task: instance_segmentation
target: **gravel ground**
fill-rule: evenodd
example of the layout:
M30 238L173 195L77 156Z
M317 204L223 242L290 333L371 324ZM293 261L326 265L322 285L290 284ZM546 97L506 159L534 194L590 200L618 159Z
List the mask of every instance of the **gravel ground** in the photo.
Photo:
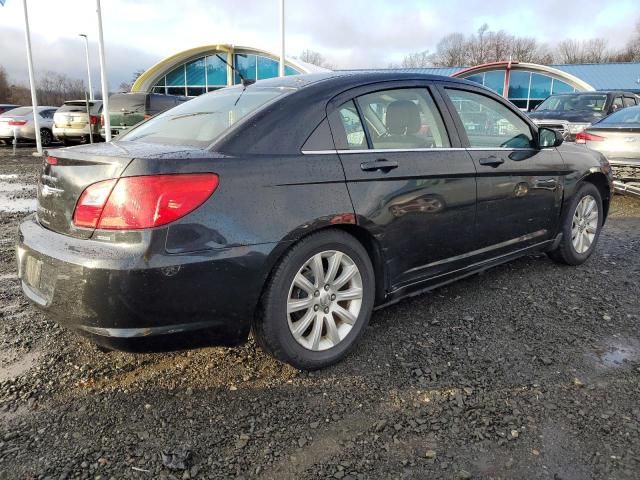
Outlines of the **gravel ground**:
M7 213L7 199L33 199L40 160L24 147L15 158L7 146L0 149L0 479L246 478L431 479L502 478L535 479L640 479L640 201L618 196L594 257L581 267L562 267L542 255L528 257L376 312L359 348L341 364L317 373L303 373L266 357L252 342L237 349L213 348L170 354L101 353L84 340L55 325L23 299L15 271L12 237L23 213Z

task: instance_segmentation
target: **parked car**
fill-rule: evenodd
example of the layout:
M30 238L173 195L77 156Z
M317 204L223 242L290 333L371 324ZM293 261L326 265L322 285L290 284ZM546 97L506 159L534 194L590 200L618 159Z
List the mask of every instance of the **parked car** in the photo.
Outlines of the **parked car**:
M67 101L58 109L54 115L53 135L66 145L73 143L84 143L89 142L92 134L94 142L100 140L100 117L102 110L102 100L96 100L89 101L89 110L87 114L87 100L74 100Z
M7 144L12 142L15 137L18 142L27 141L35 141L36 138L33 115L33 110L31 106L25 106L10 110L0 115L0 142ZM41 141L43 146L49 146L53 141L52 126L53 128L53 116L58 107L45 106L41 106L37 108L39 119L39 125L41 136Z
M0 104L0 114L4 113L15 108L19 107L19 105L9 104Z
M110 118L112 135L115 136L121 134L141 122L178 105L189 100L189 97L149 93L134 92L130 93L121 93L115 94L109 98L109 114ZM105 137L104 120L102 120L101 136Z
M563 144L559 132L536 126L511 103L482 86L460 79L400 72L330 73L270 79L209 92L143 123L111 143L58 149L46 158L40 179L37 211L20 225L16 249L23 294L61 323L70 326L106 348L136 351L155 351L211 345L235 345L246 341L251 330L264 350L300 369L319 369L342 359L362 336L374 306L381 306L533 252L547 252L553 259L571 265L581 264L592 255L608 211L613 182L605 156L580 146ZM471 102L487 116L480 128L455 106Z
M529 117L538 125L560 130L566 140L573 141L577 134L593 123L598 121L612 113L623 108L640 104L640 98L631 92L617 91L595 91L552 95L530 112Z
M621 181L640 182L640 106L633 106L614 113L587 128L584 132L579 133L576 137L576 143L584 143L590 148L604 154L610 163L613 170L614 178Z

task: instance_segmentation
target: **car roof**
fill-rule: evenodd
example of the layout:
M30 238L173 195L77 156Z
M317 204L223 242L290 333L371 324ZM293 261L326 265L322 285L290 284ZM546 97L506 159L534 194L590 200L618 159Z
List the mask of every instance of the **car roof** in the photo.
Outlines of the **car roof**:
M256 82L254 85L260 87L289 88L301 89L316 84L321 83L325 86L345 87L349 88L350 84L355 87L365 84L398 80L416 80L446 81L454 83L466 84L478 86L479 84L462 79L452 77L412 72L404 72L377 70L363 71L339 71L294 75L282 77L277 77Z

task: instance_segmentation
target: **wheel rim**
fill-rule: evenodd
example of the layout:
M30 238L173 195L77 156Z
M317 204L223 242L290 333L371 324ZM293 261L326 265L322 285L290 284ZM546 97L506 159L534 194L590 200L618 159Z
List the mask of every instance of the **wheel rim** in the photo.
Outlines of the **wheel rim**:
M577 253L582 254L589 250L593 243L597 232L599 216L597 202L593 196L587 195L580 200L574 213L572 224L572 243L573 247Z
M296 274L290 287L287 302L287 315L289 328L296 342L308 350L321 351L334 347L344 340L356 323L361 309L363 293L361 273L353 260L345 253L334 250L327 250L314 255L306 261Z

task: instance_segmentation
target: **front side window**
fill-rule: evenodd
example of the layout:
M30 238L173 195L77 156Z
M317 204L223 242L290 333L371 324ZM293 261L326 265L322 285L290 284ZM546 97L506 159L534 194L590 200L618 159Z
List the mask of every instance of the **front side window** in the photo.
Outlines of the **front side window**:
M124 141L133 141L138 140L142 142L190 146L202 148L210 145L241 120L291 91L278 88L260 88L252 87L245 89L237 87L218 90L195 98L154 117L120 138Z
M348 101L337 110L343 127L345 131L348 149L367 149L367 144L364 129L355 105L353 101Z
M467 91L451 89L445 89L454 106L464 127L471 147L482 148L531 148L535 145L531 130L525 121L503 104L483 95Z
M435 103L426 89L401 89L380 91L358 97L357 101L368 128L374 149L408 149L449 147L450 143L441 117Z
M623 102L622 97L618 96L617 98L616 96L613 102L613 108L615 109L619 109L623 108Z

